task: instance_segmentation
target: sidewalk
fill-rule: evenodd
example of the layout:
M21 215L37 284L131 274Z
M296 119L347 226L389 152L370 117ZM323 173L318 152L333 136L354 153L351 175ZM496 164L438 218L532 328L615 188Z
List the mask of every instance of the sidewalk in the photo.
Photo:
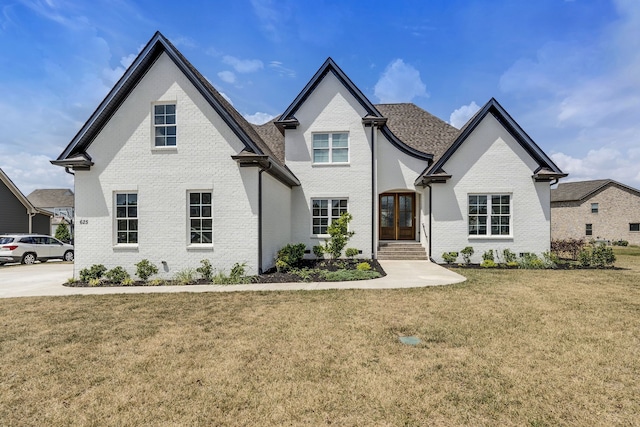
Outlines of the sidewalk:
M414 261L384 260L379 262L387 274L384 278L368 280L341 282L277 283L273 284L219 285L154 286L110 287L67 287L62 285L73 273L73 264L60 263L18 267L8 275L6 269L0 272L0 298L35 296L85 295L108 294L197 292L275 291L292 290L351 289L394 289L445 285L463 282L466 278L443 267L427 261ZM37 276L30 276L24 271L26 267L36 268L41 267ZM51 273L46 279L42 275L45 269Z

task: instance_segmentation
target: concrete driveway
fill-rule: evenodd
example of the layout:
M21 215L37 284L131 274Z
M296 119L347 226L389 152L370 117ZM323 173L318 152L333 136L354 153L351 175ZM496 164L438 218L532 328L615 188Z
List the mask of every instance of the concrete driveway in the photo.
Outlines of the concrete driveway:
M0 298L39 296L138 293L206 292L263 291L288 290L351 289L392 289L446 285L463 282L466 278L439 265L426 261L407 261L385 260L379 262L387 274L384 278L370 280L339 282L281 283L262 284L226 285L152 286L111 287L67 287L62 285L73 275L73 263L52 262L29 265L16 265L0 267Z

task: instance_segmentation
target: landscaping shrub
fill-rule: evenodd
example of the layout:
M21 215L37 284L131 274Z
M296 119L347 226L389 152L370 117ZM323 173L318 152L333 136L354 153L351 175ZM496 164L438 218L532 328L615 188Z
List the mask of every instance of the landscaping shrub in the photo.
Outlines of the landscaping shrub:
M304 243L300 243L296 244L288 244L279 250L277 254L276 263L276 267L278 271L285 272L298 265L302 261L304 257L304 253L306 246Z
M315 255L317 259L323 258L324 256L324 249L322 245L314 245L312 249L313 254Z
M611 267L614 265L616 258L612 248L602 244L596 244L590 248L586 247L579 253L578 258L579 265L582 267L601 268Z
M232 268L230 273L228 277L223 271L218 272L213 278L213 284L238 284L249 283L251 280L251 278L245 275L246 263L235 263Z
M578 256L586 244L584 240L580 239L567 239L563 240L551 240L551 251L559 257L562 258L568 258L574 260L578 260Z
M200 274L203 279L208 281L212 281L213 277L213 269L211 263L208 259L204 259L200 261L201 263L201 267L196 268L196 272Z
M174 279L176 281L181 285L188 285L196 282L197 281L196 277L197 271L193 269L185 269L180 271L175 274Z
M618 241L614 241L611 243L615 246L623 246L625 247L629 245L629 242L625 240L616 240Z
M130 276L126 270L123 267L117 266L112 269L106 272L105 275L108 280L114 283L121 283L125 280L130 278Z
M381 276L377 271L348 270L341 269L336 271L324 271L323 274L326 280L331 281L347 281L360 280L373 279Z
M494 262L495 261L493 249L490 249L483 253L482 257L483 261L490 261Z
M474 251L473 247L469 246L468 246L463 249L460 252L463 258L464 263L468 265L470 262L471 257L474 253Z
M83 282L88 282L93 279L99 280L104 274L107 270L105 266L101 264L95 264L88 268L82 269L79 274L80 276L80 280L85 281Z
M371 270L371 265L367 262L362 262L358 264L357 263L356 269L360 271L367 271Z
M512 265L517 262L517 258L516 254L509 249L507 248L508 249L504 249L502 253L504 261L507 265Z
M552 252L548 251L546 251L542 253L542 259L544 266L544 268L549 269L553 269L557 268L557 264L559 263L559 259L557 255Z
M126 286L131 286L135 284L135 282L130 278L125 278L121 283L121 285Z
M136 275L143 281L147 281L147 279L153 275L158 273L158 268L152 263L148 259L144 259L139 262L135 264L136 268Z
M532 253L523 253L521 257L519 258L518 263L519 268L526 269L544 269L545 267L544 261L539 258L536 254Z
M359 254L359 250L356 248L347 248L345 252L346 257L350 259L354 258Z
M332 221L327 230L330 237L323 246L323 251L331 256L332 259L340 258L342 251L345 247L348 241L356 232L348 231L348 224L352 219L352 215L345 212L340 215L340 217Z
M448 264L450 264L454 263L457 259L459 254L457 253L459 252L444 252L442 255L443 260Z
M494 268L497 266L495 262L491 259L485 259L481 262L480 266L486 268Z

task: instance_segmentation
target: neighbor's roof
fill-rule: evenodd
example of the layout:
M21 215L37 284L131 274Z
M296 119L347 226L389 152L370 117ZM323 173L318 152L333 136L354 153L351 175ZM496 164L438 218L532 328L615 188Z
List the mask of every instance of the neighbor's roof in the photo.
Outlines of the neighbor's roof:
M634 193L640 196L640 190L628 186L610 179L602 179L598 180L594 180L562 183L556 188L551 190L551 202L581 201L591 196L595 193L605 188L613 185Z
M74 207L74 194L72 190L68 189L36 189L26 197L34 206L42 208L59 207Z
M414 104L409 103L397 104L374 104L375 108L387 119L386 125L389 131L398 139L411 148L423 153L433 155L435 161L443 154L459 134L459 130ZM274 124L281 118L277 117L263 125L254 125L255 129L279 160L284 162L284 136Z

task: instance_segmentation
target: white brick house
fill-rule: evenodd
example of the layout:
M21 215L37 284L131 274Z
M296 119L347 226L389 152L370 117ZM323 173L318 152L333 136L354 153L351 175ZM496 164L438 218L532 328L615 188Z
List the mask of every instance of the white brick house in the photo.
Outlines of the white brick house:
M209 259L216 268L228 270L236 262L245 262L253 274L272 267L277 250L288 243L306 243L308 250L325 239L327 224L343 210L353 214L351 247L361 249L363 257L377 257L380 242L402 240L417 242L437 262L444 251L457 251L468 245L476 249L476 262L484 250L508 248L516 252L540 252L548 250L550 237L550 182L565 176L493 98L460 131L412 104L373 105L329 57L279 119L257 127L248 123L162 34L156 33L128 70L54 163L75 172L76 216L76 271L99 262L110 268L120 265L133 272L133 265L145 257L160 266L162 276L169 277L183 269L197 267L202 259Z

